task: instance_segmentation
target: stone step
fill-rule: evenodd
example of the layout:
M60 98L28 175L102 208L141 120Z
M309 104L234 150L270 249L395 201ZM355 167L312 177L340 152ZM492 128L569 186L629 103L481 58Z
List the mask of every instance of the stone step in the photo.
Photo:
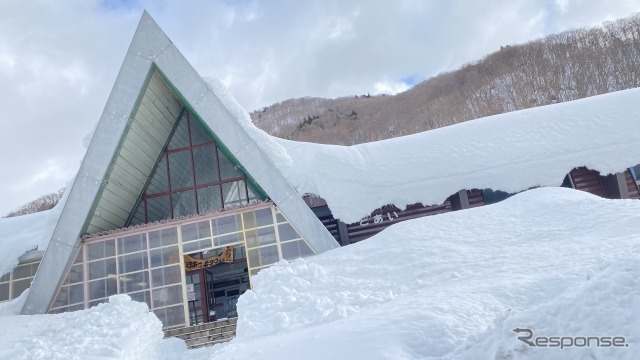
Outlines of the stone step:
M208 346L219 343L228 341L235 337L236 331L237 318L231 318L208 323L176 329L165 330L165 337L175 337L183 339L187 345L188 348L195 348L204 346Z
M220 320L212 322L191 326L184 327L175 329L171 329L165 330L165 337L175 337L181 334L184 334L192 332L196 332L209 329L220 327L228 325L233 325L234 327L237 322L237 318L230 318L228 319Z

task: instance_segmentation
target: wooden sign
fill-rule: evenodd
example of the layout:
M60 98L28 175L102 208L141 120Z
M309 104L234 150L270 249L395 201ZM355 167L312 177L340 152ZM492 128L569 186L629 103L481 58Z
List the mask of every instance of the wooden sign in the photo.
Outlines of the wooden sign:
M188 255L184 255L185 268L187 271L196 270L212 267L217 265L221 263L232 263L234 260L234 246L227 246L218 256L214 256L206 259L197 259L192 257Z

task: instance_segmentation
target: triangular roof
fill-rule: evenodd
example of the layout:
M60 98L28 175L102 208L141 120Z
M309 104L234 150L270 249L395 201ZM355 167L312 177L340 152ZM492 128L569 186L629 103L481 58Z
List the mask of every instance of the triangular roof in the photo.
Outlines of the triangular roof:
M335 240L278 170L274 163L247 133L229 109L221 102L150 16L144 12L77 176L69 190L69 194L22 311L23 314L45 313L57 289L81 244L82 235L124 226L170 136L174 124L183 106L201 120L212 134L249 176L251 181L264 191L317 254L339 246Z

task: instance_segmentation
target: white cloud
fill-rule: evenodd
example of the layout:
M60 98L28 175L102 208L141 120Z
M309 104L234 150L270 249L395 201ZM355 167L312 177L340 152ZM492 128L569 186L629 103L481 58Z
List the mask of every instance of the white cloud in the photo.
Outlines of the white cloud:
M333 97L357 94L403 91L406 77L424 79L479 58L503 45L524 42L553 31L559 31L572 27L598 24L605 20L625 16L640 9L640 0L564 0L541 2L521 0L486 0L455 2L404 0L391 3L383 0L237 1L221 0L165 1L143 0L124 2L69 0L52 2L43 0L30 1L0 0L0 119L0 174L0 215L31 199L65 185L59 181L60 173L48 169L50 159L56 159L66 174L74 174L84 153L82 138L93 129L104 106L142 11L145 7L199 72L222 80L245 108L251 111L292 97L311 96ZM31 187L12 191L40 174Z
M410 86L403 82L388 82L378 82L374 84L374 94L383 94L394 95L401 92L408 90Z

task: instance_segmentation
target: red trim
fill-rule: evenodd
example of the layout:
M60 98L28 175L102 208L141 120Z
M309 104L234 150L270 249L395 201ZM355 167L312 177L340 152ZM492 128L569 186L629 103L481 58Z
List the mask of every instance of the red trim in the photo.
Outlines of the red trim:
M148 194L146 188L141 200L144 205L144 223L149 222L148 201L150 199L168 195L169 203L169 218L175 218L174 210L173 195L179 192L193 191L195 199L195 208L196 214L200 214L200 211L197 190L212 186L219 186L220 202L224 210L226 205L222 188L223 184L231 183L242 180L244 184L245 199L248 201L248 183L246 175L223 180L221 176L219 149L215 140L201 144L193 145L193 138L191 126L192 119L187 111L186 117L180 120L186 121L188 136L188 146L174 149L164 149L163 154L166 164L165 169L167 181L167 191L152 194ZM188 150L191 160L191 166L192 186L181 188L172 189L171 178L171 167L169 155L175 153L184 152ZM197 184L196 178L194 149L211 148L215 153L217 176L217 181L209 182L201 184Z

